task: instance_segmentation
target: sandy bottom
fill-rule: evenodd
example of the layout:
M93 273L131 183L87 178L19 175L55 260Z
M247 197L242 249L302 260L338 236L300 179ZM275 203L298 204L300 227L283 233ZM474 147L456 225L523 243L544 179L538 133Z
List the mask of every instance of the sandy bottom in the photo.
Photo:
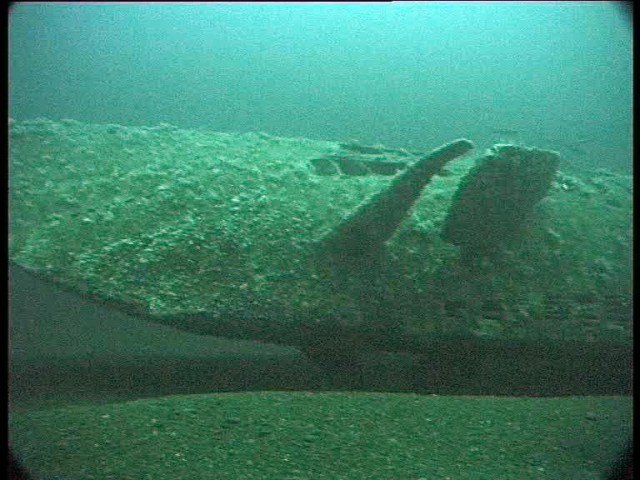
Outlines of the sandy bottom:
M90 406L70 406L10 414L10 441L19 458L38 479L176 480L181 479L333 479L454 480L599 479L631 435L632 398L628 397L576 397L554 398L466 397L381 393L242 392L175 396Z

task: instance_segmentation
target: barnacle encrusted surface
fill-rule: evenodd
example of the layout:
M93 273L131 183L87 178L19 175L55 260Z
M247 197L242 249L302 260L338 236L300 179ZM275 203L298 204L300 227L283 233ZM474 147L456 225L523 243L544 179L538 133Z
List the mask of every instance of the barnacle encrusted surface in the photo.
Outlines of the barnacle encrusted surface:
M187 130L165 124L151 128L87 124L71 120L35 120L10 123L10 261L80 291L190 331L292 341L320 326L346 326L357 331L383 328L434 336L454 334L499 337L604 338L627 339L629 334L630 296L631 178L601 171L580 178L559 174L545 198L538 202L517 235L503 245L495 259L478 261L471 270L460 258L460 248L441 239L442 228L460 183L474 163L473 157L451 161L446 175L435 175L382 251L367 265L338 267L317 250L320 241L369 200L388 188L396 177L369 172L365 175L321 175L313 165L313 159L361 154L337 142L277 137L261 133L221 133L202 130ZM419 158L404 151L376 148L379 161L401 162L409 168ZM361 155L373 155L368 148Z

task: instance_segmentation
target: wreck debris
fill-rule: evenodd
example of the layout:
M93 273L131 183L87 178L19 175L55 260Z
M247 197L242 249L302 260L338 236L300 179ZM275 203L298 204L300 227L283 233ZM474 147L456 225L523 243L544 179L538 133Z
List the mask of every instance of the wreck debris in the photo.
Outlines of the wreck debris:
M458 139L435 150L417 161L394 179L389 188L375 195L368 203L361 205L358 209L323 240L324 245L329 253L343 258L363 256L378 251L392 236L413 205L420 196L423 189L447 162L465 154L473 148L472 142L465 139Z
M516 236L520 226L535 204L547 194L558 169L560 158L559 154L552 151L502 144L493 146L466 175L454 196L452 205L441 233L443 239L462 248L462 256L486 255L492 252L505 240Z
M412 153L403 148L399 149L392 148L388 148L381 146L372 146L362 145L354 141L353 142L339 143L340 148L347 151L354 152L361 154L388 154L396 156L411 156Z
M316 173L323 176L334 176L338 175L355 176L375 175L394 176L397 172L406 168L406 162L398 161L390 161L385 158L365 158L361 155L332 155L313 159L310 162Z
M499 246L500 258L478 255L473 239L458 240L468 255L482 258L477 265L460 262L461 249L440 237L457 189L484 149L441 167L405 215L391 239L372 255L339 258L340 252L327 253L320 242L372 199L378 198L428 153L403 157L390 154L349 152L330 141L156 127L130 127L36 120L14 122L10 128L11 204L9 250L11 263L113 307L192 333L249 339L306 347L320 345L328 338L348 338L347 347L407 351L409 339L476 338L514 339L629 342L632 299L632 176L608 172L578 171L556 177L547 196L535 205L533 222L524 219L521 234ZM313 172L312 159L341 155L360 161L406 161L406 167L393 178L373 174L324 176ZM483 210L470 229L456 233L483 236ZM549 305L556 304L564 322L557 322ZM511 196L501 196L501 202L512 203ZM492 193L501 190L495 185L487 186ZM593 311L601 317L595 325Z

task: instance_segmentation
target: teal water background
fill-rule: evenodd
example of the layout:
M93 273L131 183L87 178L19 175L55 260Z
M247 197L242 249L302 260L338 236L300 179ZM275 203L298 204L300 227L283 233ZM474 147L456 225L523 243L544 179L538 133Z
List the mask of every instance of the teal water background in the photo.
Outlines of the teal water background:
M364 143L426 150L458 137L468 137L481 147L500 141L514 141L561 151L566 166L599 166L629 172L631 164L632 94L632 24L623 2L402 2L377 4L87 4L15 4L10 13L10 116L19 120L41 117L130 125L155 125L163 121L185 128L204 127L219 131L264 131L275 135L337 140L356 139ZM518 131L506 135L499 130Z

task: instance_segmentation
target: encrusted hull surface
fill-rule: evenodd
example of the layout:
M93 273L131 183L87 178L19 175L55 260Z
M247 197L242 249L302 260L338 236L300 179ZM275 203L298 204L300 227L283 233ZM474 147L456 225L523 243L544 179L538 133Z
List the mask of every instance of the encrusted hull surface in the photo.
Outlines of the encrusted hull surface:
M344 224L391 189L429 154L300 138L282 138L260 133L233 134L180 129L167 124L149 128L35 120L10 124L10 261L98 300L191 331L307 345L310 338L334 337L340 332L384 348L396 349L416 338L472 337L626 342L630 339L631 291L631 178L600 170L580 178L557 173L543 199L536 197L512 238L502 238L496 251L474 253L471 233L456 223L455 235L443 232L465 177L483 155L447 158L446 170L435 169L392 229L379 237L377 249L332 255L325 248ZM329 172L326 162L343 167ZM464 143L460 155L472 146Z

